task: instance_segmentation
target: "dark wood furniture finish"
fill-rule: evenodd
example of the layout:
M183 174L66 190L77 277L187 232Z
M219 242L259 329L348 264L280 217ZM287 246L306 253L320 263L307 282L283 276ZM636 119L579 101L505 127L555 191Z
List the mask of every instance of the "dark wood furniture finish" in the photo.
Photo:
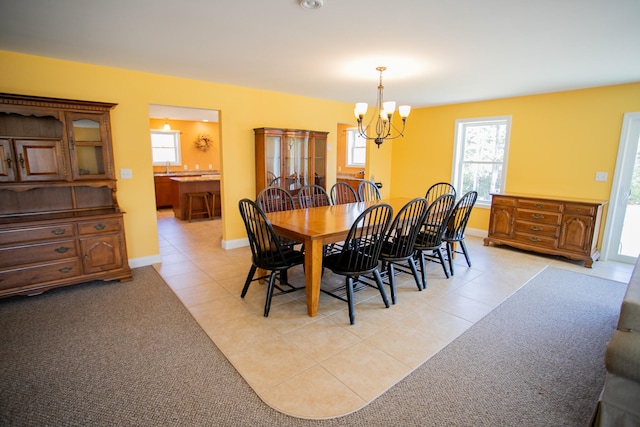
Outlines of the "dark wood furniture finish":
M484 240L485 247L490 243L507 245L518 248L547 254L563 256L570 259L585 261L585 267L591 268L594 261L600 257L597 247L605 201L596 201L554 198L508 194L492 194L492 202L488 235Z
M168 207L172 207L172 201L173 197L172 193L171 176L154 176L155 192L156 204L156 208Z
M327 132L304 130L269 128L254 128L255 138L256 176L256 195L267 186L276 186L286 189L295 197L302 186L312 184L319 185L326 190L327 154Z
M130 280L132 276L127 260L123 215L117 203L110 131L110 111L116 104L4 94L0 94L0 245L0 297L24 294L37 294L52 288L97 280Z
M193 176L183 177L175 176L170 178L172 187L171 193L172 197L172 204L175 217L182 220L188 220L188 214L189 206L187 193L210 193L212 196L210 200L213 205L213 217L221 217L220 176L205 176ZM205 211L206 209L201 199L194 199L192 207L193 211Z

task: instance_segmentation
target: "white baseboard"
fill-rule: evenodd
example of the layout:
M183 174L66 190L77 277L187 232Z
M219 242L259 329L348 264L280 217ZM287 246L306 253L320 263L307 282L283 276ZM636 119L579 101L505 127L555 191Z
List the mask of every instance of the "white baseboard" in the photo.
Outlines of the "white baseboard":
M242 238L244 239L228 240L222 240L221 245L223 249L227 250L239 248L249 246L249 242L248 238Z
M146 266L158 263L161 263L162 259L161 254L156 255L138 258L129 259L128 261L130 268L137 268Z
M465 234L467 235L479 237L487 237L487 230L478 229L466 228L465 230Z

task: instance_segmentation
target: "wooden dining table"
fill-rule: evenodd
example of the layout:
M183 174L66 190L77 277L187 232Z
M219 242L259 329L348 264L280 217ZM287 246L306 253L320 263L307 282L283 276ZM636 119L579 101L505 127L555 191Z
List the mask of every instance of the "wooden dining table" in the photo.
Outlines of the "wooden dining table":
M305 257L304 261L307 310L310 317L317 314L322 274L323 252L323 245L344 241L357 217L370 206L381 203L387 203L393 208L394 216L411 198L391 198L377 201L361 202L276 212L266 214L277 234L304 243Z

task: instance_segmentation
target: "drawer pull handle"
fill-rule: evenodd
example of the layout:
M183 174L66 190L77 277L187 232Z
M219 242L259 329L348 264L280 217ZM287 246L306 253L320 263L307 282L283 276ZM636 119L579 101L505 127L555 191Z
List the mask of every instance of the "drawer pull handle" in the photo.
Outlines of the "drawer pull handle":
M57 248L56 247L55 251L62 254L67 252L70 248L68 247L62 246Z
M58 271L62 273L67 273L71 271L73 269L70 267L64 267L58 270Z
M19 156L19 161L21 165L22 169L25 169L25 160L22 153L20 153Z
M66 231L67 230L60 228L56 228L58 229L52 230L52 233L55 235L63 235Z
M533 242L541 242L542 240L542 239L534 237L530 237L529 240Z
M530 226L530 230L535 231L541 231L544 230L540 227L534 226Z
M100 231L106 228L105 224L101 223L94 225L94 229Z
M12 168L11 164L12 162L11 158L7 155L6 164L7 162L7 168L10 169Z
M532 217L536 219L541 219L545 218L545 216L540 214L531 214L531 218Z
M542 204L537 203L533 205L535 206L533 207L538 208L544 208L544 205Z

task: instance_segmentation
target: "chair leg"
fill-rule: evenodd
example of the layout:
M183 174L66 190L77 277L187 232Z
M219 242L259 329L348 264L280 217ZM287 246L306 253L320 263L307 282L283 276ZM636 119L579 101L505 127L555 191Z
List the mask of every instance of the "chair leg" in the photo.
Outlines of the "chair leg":
M247 292L254 275L257 269L256 265L252 265L249 272L244 286L241 294L241 298L244 298Z
M355 324L354 304L353 277L347 277L346 280L347 302L348 302L349 314L350 324Z
M426 271L425 260L424 255L422 251L417 251L415 255L419 257L419 262L420 268L422 275L422 283L426 286L427 279L426 278Z
M468 266L471 267L471 264L467 249L465 244L464 240L460 240L460 244L463 254L464 255Z
M390 307L389 301L385 291L381 276L379 271L377 269L373 271L375 279L382 297L384 303L387 309L388 308Z
M414 259L411 256L407 261L410 268L414 277L418 290L421 291L426 288L426 282L422 283L421 282Z
M446 248L448 260L451 276L455 275L454 274L453 262L452 251L452 243L448 242L446 244ZM449 277L448 275L447 278Z
M447 264L442 252L442 248L440 246L439 248L435 250L442 265L446 278L448 278L453 275L453 269L451 266L451 257L449 251L449 247L450 246L446 245L449 263L451 268L449 271L447 268Z
M264 312L264 317L268 317L268 316L270 310L270 306L274 288L277 272L276 270L272 270L270 274L268 287L266 300Z
M390 263L387 263L387 272L389 279L389 283L390 287L392 304L396 304L396 295L395 280L394 278L395 274L394 270L394 266L392 262L388 262ZM375 276L375 271L374 274Z

